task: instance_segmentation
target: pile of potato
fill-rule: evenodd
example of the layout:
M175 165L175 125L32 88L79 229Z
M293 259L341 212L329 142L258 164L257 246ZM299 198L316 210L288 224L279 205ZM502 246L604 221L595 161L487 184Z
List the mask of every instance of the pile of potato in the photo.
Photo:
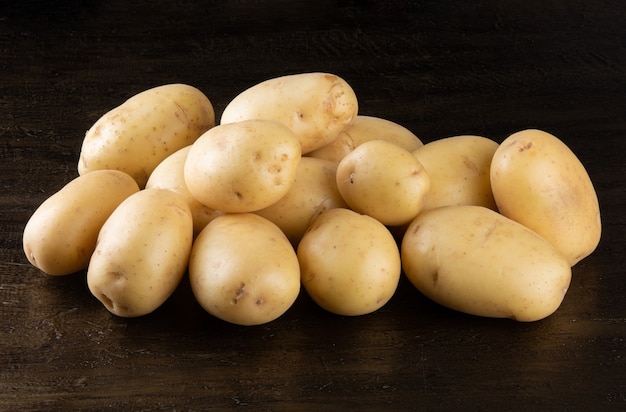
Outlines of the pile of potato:
M500 144L481 136L454 136L424 144L410 130L388 120L358 114L358 99L346 80L329 73L303 73L266 80L242 92L227 105L217 126L212 104L200 90L185 84L168 84L141 92L102 116L85 135L78 165L79 176L41 204L24 228L23 245L27 260L48 275L66 275L87 269L88 290L112 313L124 317L142 316L155 310L169 298L186 274L199 304L209 313L228 322L243 325L259 325L277 319L291 307L303 287L315 302L332 313L354 317L378 310L393 297L402 273L427 297L450 308L474 315L532 321L547 317L559 307L570 284L571 267L594 251L600 239L601 227L598 199L586 170L571 150L555 136L537 129L513 133Z

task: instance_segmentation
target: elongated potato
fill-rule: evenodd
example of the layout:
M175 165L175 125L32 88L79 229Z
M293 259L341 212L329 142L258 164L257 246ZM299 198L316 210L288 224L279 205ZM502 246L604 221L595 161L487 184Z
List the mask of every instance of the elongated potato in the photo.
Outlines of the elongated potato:
M96 245L98 233L106 220L119 204L129 196L139 191L137 184L130 176L123 172L111 170L102 170L79 176L71 181L60 190L44 201L33 214L26 225L23 234L23 249L30 263L45 273L51 275L68 275L86 268Z
M500 213L530 228L548 240L560 251L564 254L572 266L593 252L599 243L601 235L601 220L598 199L591 180L583 165L573 152L558 138L544 131L531 129L515 133L503 141L493 157L490 176L493 194Z
M77 170L81 175L94 170L109 169L124 171L136 180L139 187L143 188L153 170L162 160L182 147L192 144L201 134L215 125L215 117L213 107L209 99L199 90L186 84L169 84L146 90L133 96L119 106L106 113L87 131L82 146Z
M336 138L326 145L310 152L306 155L313 157L329 160L338 163L349 153L361 144L371 140L384 140L395 144L411 152L417 149L423 145L422 141L412 132L403 126L386 119L371 116L357 115L353 121L347 128L340 132Z
M192 214L194 227L194 234L196 235L212 220L223 213L223 212L207 207L199 201L190 193L184 178L184 165L191 147L191 145L181 149L164 159L154 170L150 176L146 184L146 188L158 188L171 190L179 194L185 198L190 208Z
M266 119L281 122L292 130L300 141L302 153L304 154L327 144L352 122L358 111L358 102L354 91L346 81L333 74L317 73L304 73L273 78L257 84L237 95L225 108L221 117L220 124L224 124L253 119Z
M165 302L174 291L186 271L193 238L193 222L188 204L182 196L172 191L164 189L145 189L130 196L112 213L103 226L98 237L98 242L87 271L87 283L90 291L111 313L123 317L135 317L145 315L152 312Z
M423 210L444 206L457 205L475 205L482 206L497 210L490 183L490 169L492 157L498 147L498 143L485 137L468 135L461 135L435 140L413 151L413 155L417 158L424 167L430 178L431 182L430 190L426 196L424 202Z
M506 318L527 322L543 319L557 310L563 300L571 280L571 269L565 257L546 240L528 228L483 206L464 205L443 207L422 212L408 227L401 244L401 255L404 272L412 284L426 296L439 304L465 313L487 317Z

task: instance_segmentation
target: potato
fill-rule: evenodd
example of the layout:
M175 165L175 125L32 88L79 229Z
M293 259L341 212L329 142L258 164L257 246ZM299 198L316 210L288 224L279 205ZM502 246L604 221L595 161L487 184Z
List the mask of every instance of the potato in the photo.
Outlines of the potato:
M30 263L45 273L51 275L67 275L86 269L95 247L98 234L105 221L121 202L139 189L135 181L127 174L119 171L103 170L76 177L42 203L31 216L24 229L23 236L23 248L26 256Z
M337 166L334 162L322 159L303 157L300 162L296 171L295 180L287 194L278 201L263 209L256 211L255 213L266 218L279 226L293 244L297 244L310 224L324 211L332 208L341 207L346 208L348 207L338 190L335 177Z
M339 191L346 202L356 212L366 214L373 217L386 225L395 226L406 224L416 216L421 211L425 196L430 188L430 179L420 162L407 150L391 142L380 140L371 140L360 145L341 160L337 168L336 180Z
M185 199L180 195L172 191L163 189L145 189L128 197L111 215L104 224L98 237L98 242L87 271L87 283L90 291L111 313L123 317L135 317L145 315L154 311L167 300L177 287L186 270L193 237L193 224L190 209Z
M139 187L143 188L154 168L166 157L179 149L192 143L203 133L215 125L215 117L213 107L209 99L199 90L186 84L169 84L147 90L133 96L122 104L103 115L87 132L83 141L77 170L81 175L95 170L110 169L124 171L136 180Z
M583 165L573 152L558 138L544 131L531 129L514 133L503 141L494 155L490 172L492 190L500 213L530 228L548 240L564 255L572 266L593 252L599 243L601 235L601 220L598 199L592 183Z
M220 124L224 124L253 119L266 119L281 122L292 130L300 141L303 154L325 145L331 141L353 121L358 111L358 102L354 91L346 81L334 74L316 73L303 73L273 78L254 85L238 95L227 105L222 114Z
M408 129L394 122L381 118L362 115L357 115L353 121L348 127L338 134L336 138L324 146L312 151L307 154L309 156L333 161L337 163L362 143L372 140L385 140L396 144L411 152L424 145L422 141Z
M432 141L413 151L413 155L421 162L430 178L431 183L430 190L425 198L423 210L444 206L457 205L474 205L483 206L497 211L490 184L490 166L493 155L498 147L498 143L485 137L468 135L462 135Z
M527 322L543 319L557 310L563 300L571 280L571 269L565 257L546 240L524 226L482 206L463 205L437 208L422 212L408 227L401 244L401 255L404 272L412 284L426 296L436 302L449 308L466 313L485 317L506 318Z
M193 219L194 235L197 235L211 220L224 213L208 207L199 202L188 190L184 177L184 167L191 145L189 145L175 152L162 161L154 170L150 176L146 184L146 188L158 188L171 190L183 196L189 205Z
M401 270L400 254L395 240L387 228L374 218L343 208L334 208L326 211L317 218L302 238L297 248L297 255L300 263L302 284L311 298L321 307L332 313L348 316L356 316L371 313L381 308L390 300L398 286Z
M292 306L300 292L300 272L297 257L291 244L279 228L267 219L252 213L222 215L210 222L197 237L194 243L189 264L189 277L193 293L200 304L207 312L218 318L231 323L242 325L257 325L267 323L278 318Z
M207 207L229 213L241 213L250 212L264 208L281 199L288 191L294 181L301 154L299 142L290 129L276 121L256 119L216 126L204 134L192 145L184 166L184 178L190 193Z

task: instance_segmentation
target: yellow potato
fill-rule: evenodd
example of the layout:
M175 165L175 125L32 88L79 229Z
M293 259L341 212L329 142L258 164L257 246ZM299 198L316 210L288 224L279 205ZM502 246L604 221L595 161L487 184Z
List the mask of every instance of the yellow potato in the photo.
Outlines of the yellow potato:
M430 188L430 179L420 162L407 150L391 142L380 140L371 140L360 145L341 160L337 168L336 180L339 191L349 207L357 212L369 215L386 225L395 226L406 224L416 216L421 211L425 196Z
M186 271L193 238L193 224L190 209L185 199L173 191L162 189L145 189L128 197L111 215L103 226L98 237L98 242L87 271L87 283L90 291L111 313L123 317L135 317L144 315L152 312L165 302L174 291Z
M431 180L430 190L425 198L423 210L444 206L457 205L475 205L482 206L497 210L490 183L490 166L493 155L498 147L498 143L485 137L468 135L444 138L430 142L415 150L413 154L425 168Z
M300 272L297 257L290 242L276 225L264 218L252 213L226 214L216 218L207 225L195 240L189 262L189 277L193 293L200 304L207 312L218 318L231 323L242 325L257 325L267 323L281 316L293 305L300 291Z
M196 235L212 220L223 213L223 212L207 207L197 200L188 190L184 177L184 165L192 145L180 149L163 160L154 170L151 174L146 184L146 188L158 188L171 190L183 196L189 205L193 219L194 233Z
M300 262L302 283L308 294L319 306L332 313L348 316L356 316L373 312L381 308L390 300L398 286L401 270L400 255L396 241L384 225L370 216L359 214L351 210L342 208L334 208L326 211L317 218L302 238L297 248L297 255Z
M572 266L593 252L598 245L601 235L601 220L598 199L592 183L583 165L573 152L559 138L540 130L525 130L513 134L503 141L494 155L491 168L491 186L500 213L530 228L548 240L564 255Z
M297 168L295 180L287 194L277 202L263 209L254 212L278 225L293 244L297 244L308 227L323 211L338 207L348 208L346 204L338 190L335 177L337 165L333 162L317 158L303 157Z
M487 317L506 318L527 322L543 319L557 310L563 300L571 280L571 270L566 258L546 240L524 226L482 206L465 205L442 207L422 212L408 227L401 244L401 255L404 272L412 284L426 296L439 304L465 313Z
M325 73L303 73L269 79L253 86L239 94L227 106L222 113L220 125L252 119L266 119L281 122L292 130L300 141L303 154L323 146L331 141L353 121L358 111L358 102L354 91L346 81L336 75Z
M417 149L423 145L422 141L408 129L394 122L381 118L361 115L357 115L353 121L346 129L339 133L336 138L326 145L308 153L309 156L333 161L337 163L362 143L372 140L385 140L396 144L411 152Z
M190 193L207 207L229 213L241 213L250 212L264 208L281 199L288 191L294 181L298 164L301 158L300 145L294 134L284 125L276 121L256 119L216 126L204 134L192 145L184 166L184 178Z
M154 168L165 158L182 147L192 144L201 134L215 125L215 117L213 107L209 99L199 90L186 84L169 84L147 90L133 96L122 104L103 115L87 132L83 141L77 170L81 175L94 170L111 169L124 171L136 180L139 187L143 188Z
M43 202L32 215L24 228L23 237L23 249L30 263L45 273L51 275L65 275L74 273L86 268L96 245L97 236L104 222L122 201L139 190L135 181L127 174L119 171L105 170L90 173L74 179Z

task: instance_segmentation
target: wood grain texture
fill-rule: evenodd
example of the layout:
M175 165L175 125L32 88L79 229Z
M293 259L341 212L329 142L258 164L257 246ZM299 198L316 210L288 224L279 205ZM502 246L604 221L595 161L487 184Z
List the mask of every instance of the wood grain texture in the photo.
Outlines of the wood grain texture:
M241 407L253 410L564 410L623 410L626 406L625 366L626 306L625 257L626 153L626 11L620 2L515 1L509 2L314 1L309 2L267 1L87 1L49 3L31 0L0 8L0 410L203 410ZM171 82L184 82L202 89L214 103L217 115L238 92L266 78L305 71L328 71L342 76L356 89L361 113L386 118L404 125L425 141L461 134L478 134L498 141L523 128L541 128L562 138L585 164L598 192L604 224L603 238L595 253L574 267L571 287L559 311L543 321L527 324L473 317L446 310L428 301L403 279L392 301L378 312L358 318L335 317L318 308L303 292L293 308L279 320L260 327L237 327L213 319L197 305L185 281L164 307L141 319L123 319L112 316L88 293L84 273L61 278L46 277L28 264L22 252L22 230L33 210L75 175L83 134L102 114L140 90Z

